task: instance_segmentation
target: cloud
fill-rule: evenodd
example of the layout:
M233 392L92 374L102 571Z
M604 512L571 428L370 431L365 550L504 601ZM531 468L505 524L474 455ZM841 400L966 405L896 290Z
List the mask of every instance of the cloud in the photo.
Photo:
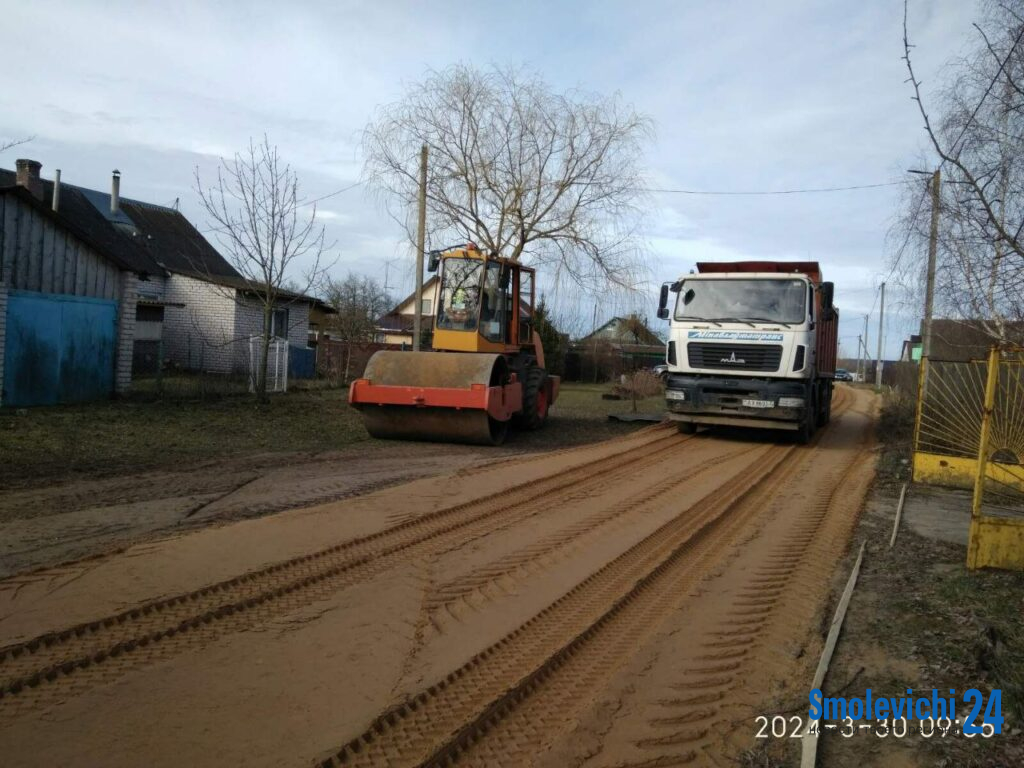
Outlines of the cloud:
M36 135L37 141L18 149L44 162L44 173L61 166L70 182L106 189L112 167L123 170L126 194L164 204L178 198L183 211L201 227L204 219L192 188L193 168L210 175L218 160L266 133L298 171L306 199L335 192L359 179L361 132L379 106L392 101L428 70L460 61L528 66L557 87L615 93L655 119L657 136L646 157L650 186L698 189L773 189L857 184L892 179L921 145L920 121L909 98L901 58L902 5L884 0L835 5L804 0L766 5L648 0L561 5L532 0L514 4L402 1L391 3L320 2L223 4L71 0L41 0L5 8L7 78L0 94L0 136ZM863 307L886 270L886 233L899 196L897 188L830 195L749 198L655 195L644 238L651 247L651 283L675 276L698 259L818 259L837 284L837 301ZM344 264L382 279L386 260L408 255L402 232L362 187L331 198L320 217ZM938 85L945 59L965 46L976 7L956 0L911 3L911 22L922 79Z

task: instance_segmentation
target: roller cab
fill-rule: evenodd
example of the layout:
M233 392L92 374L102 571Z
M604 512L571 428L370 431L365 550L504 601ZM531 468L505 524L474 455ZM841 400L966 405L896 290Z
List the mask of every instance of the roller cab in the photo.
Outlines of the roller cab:
M472 244L430 254L430 270L441 269L441 286L431 352L379 351L370 358L363 377L351 383L348 402L361 411L367 431L374 437L497 445L503 443L510 425L533 430L542 426L558 393L559 378L546 373L542 346L532 322L535 291L534 270L510 260L485 255Z

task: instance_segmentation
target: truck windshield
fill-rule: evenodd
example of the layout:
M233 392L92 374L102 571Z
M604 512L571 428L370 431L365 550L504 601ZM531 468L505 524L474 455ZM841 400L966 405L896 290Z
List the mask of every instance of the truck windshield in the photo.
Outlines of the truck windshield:
M807 282L799 280L754 279L692 279L683 281L678 297L675 313L675 320L685 319L713 321L756 322L770 322L790 324L803 323L807 317L806 302L808 294Z
M478 321L481 283L483 274L483 262L476 259L450 258L443 261L443 269L440 302L436 327L449 330L476 330Z

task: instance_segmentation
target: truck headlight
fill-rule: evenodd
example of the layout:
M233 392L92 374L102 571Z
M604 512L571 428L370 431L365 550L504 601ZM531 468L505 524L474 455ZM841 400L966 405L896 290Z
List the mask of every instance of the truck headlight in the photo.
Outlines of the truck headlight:
M778 407L787 408L794 408L803 407L805 404L805 399L801 397L780 397L778 400Z
M666 400L674 400L681 401L686 399L685 391L675 390L666 390L665 394Z

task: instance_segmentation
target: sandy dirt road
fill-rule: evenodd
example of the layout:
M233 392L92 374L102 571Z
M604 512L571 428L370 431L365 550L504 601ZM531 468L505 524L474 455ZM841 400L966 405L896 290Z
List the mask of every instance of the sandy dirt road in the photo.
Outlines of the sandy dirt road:
M350 450L315 454L271 454L235 458L168 470L156 470L96 479L72 479L28 488L6 489L0 495L0 578L31 569L104 553L155 537L350 497L424 477L445 473L493 458L476 447L457 446L440 457L435 446L410 443L375 451Z
M360 497L200 531L127 549L116 555L0 581L0 753L18 765L366 765L595 766L722 765L752 741L757 706L806 687L820 639L819 625L835 561L844 550L874 471L874 402L866 392L838 389L831 424L807 447L784 444L755 433L681 435L659 426L596 445L461 469Z

